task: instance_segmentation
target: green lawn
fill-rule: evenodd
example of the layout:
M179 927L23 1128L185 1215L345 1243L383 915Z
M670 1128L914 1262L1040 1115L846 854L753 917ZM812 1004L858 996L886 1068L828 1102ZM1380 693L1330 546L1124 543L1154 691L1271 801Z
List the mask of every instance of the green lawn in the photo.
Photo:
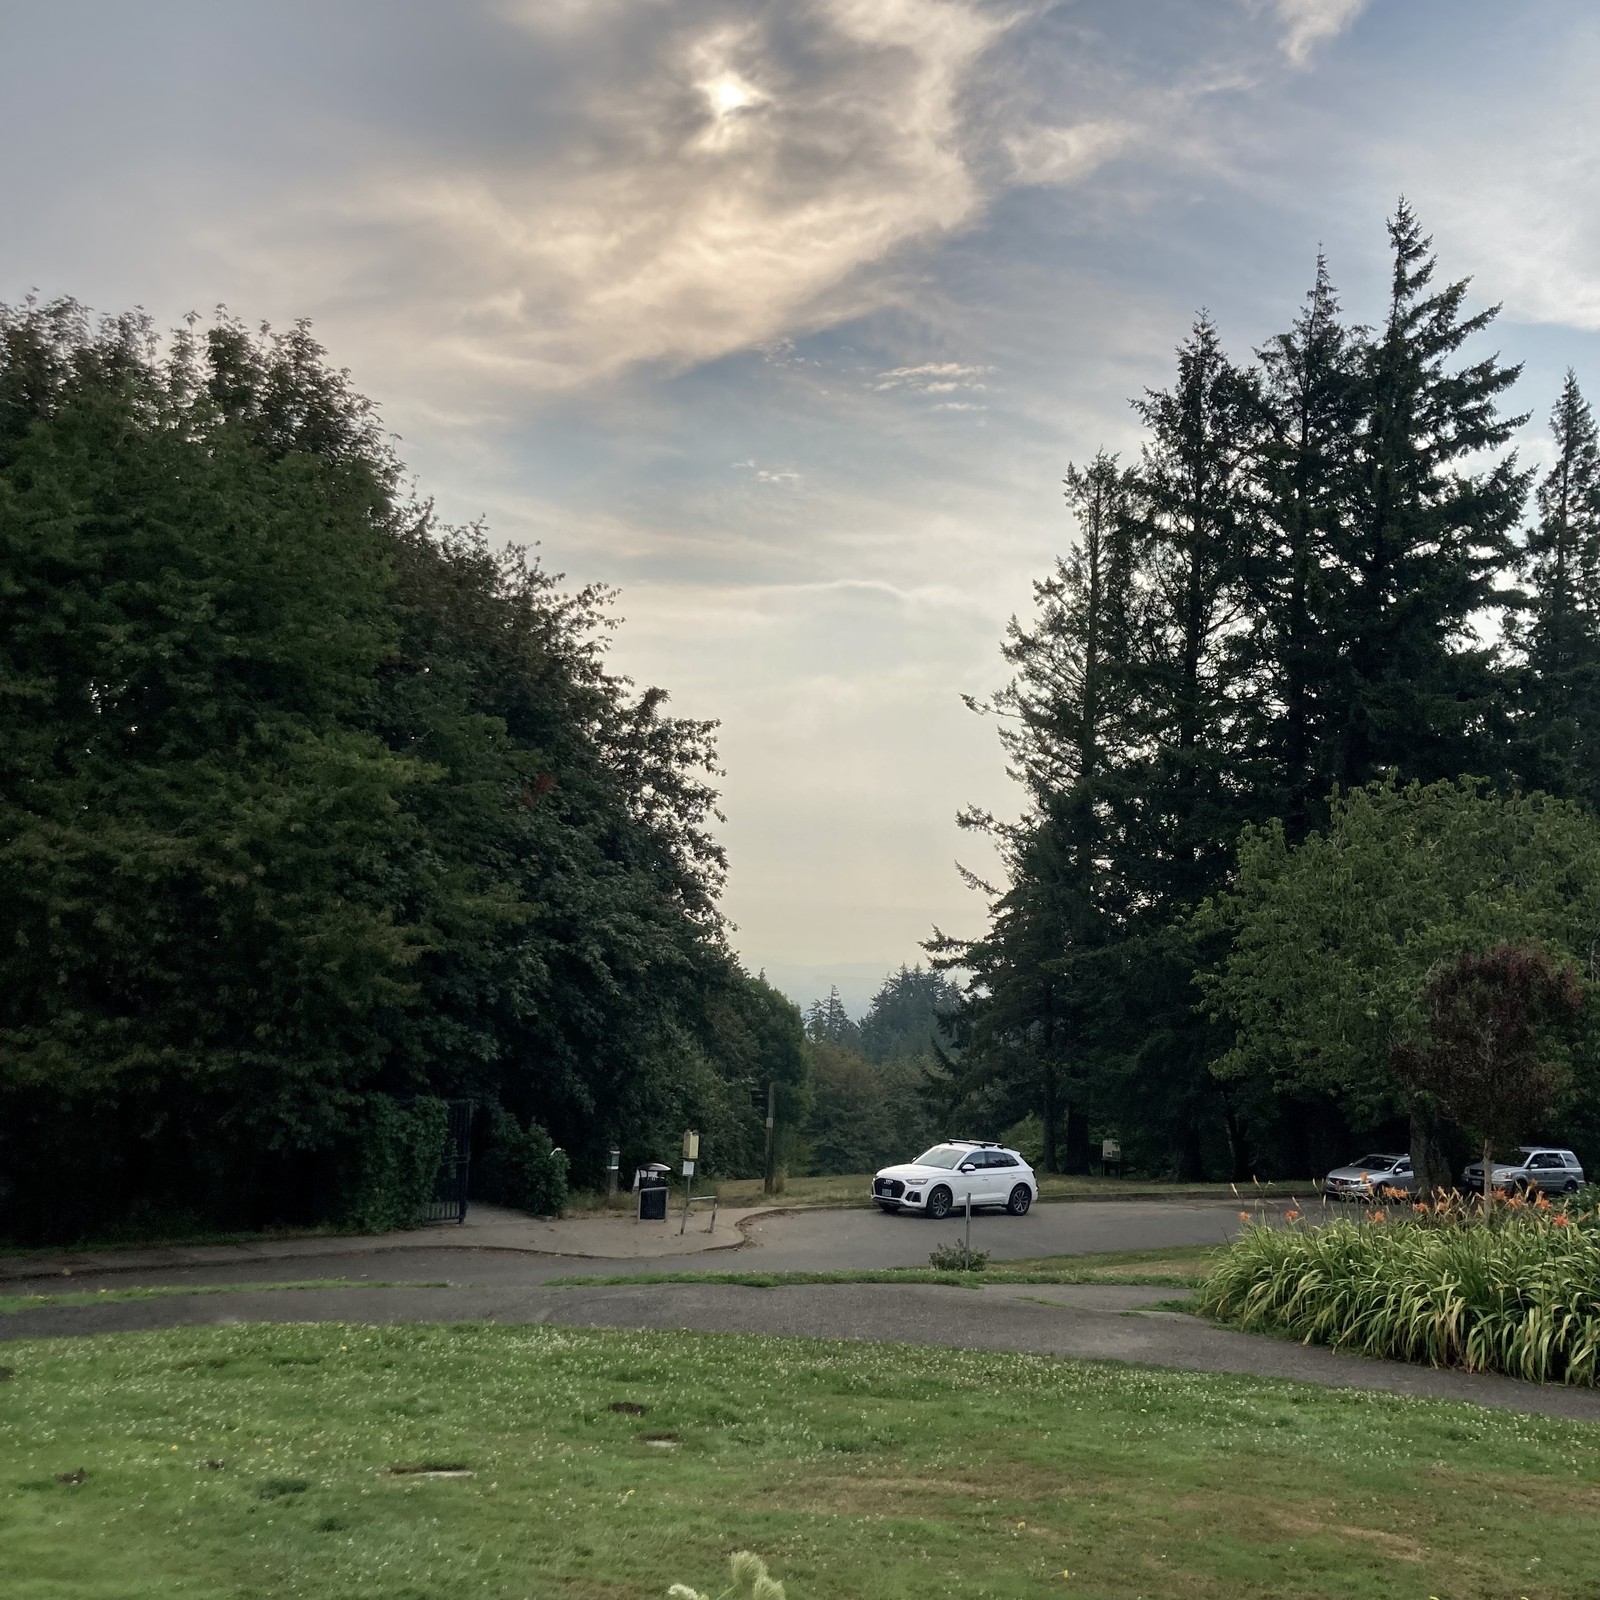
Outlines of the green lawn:
M41 1294L0 1294L0 1316L43 1307L80 1306L181 1296L208 1295L300 1289L449 1287L446 1282L437 1280L428 1282L331 1278L310 1280L250 1282L216 1285L192 1285L138 1286Z
M930 1596L1236 1600L1593 1596L1600 1567L1600 1428L1389 1397L1014 1355L793 1340L470 1325L389 1328L246 1325L5 1345L0 1393L0 1591L10 1600L156 1600L307 1595L322 1600L595 1600L663 1595L672 1581L720 1590L730 1550L763 1554L794 1600L919 1600ZM395 1468L465 1469L471 1476L429 1478Z

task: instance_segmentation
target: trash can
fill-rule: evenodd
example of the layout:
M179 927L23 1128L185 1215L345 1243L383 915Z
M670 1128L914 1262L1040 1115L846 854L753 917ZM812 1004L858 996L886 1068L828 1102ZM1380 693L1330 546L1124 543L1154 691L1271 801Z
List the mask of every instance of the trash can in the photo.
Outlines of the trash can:
M667 1215L668 1197L669 1192L665 1182L653 1173L642 1181L637 1191L637 1218L641 1221L665 1221Z

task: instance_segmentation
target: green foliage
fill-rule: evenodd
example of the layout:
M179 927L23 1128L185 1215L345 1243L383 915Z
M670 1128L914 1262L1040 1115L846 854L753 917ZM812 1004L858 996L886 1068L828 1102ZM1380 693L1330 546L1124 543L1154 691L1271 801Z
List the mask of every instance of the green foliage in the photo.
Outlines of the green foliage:
M1537 489L1537 519L1525 538L1519 566L1526 586L1521 606L1508 612L1505 631L1521 667L1514 675L1518 736L1525 750L1520 764L1527 780L1541 787L1582 794L1592 805L1600 801L1600 542L1600 431L1570 369L1550 419L1556 459Z
M1481 1140L1485 1165L1485 1197L1492 1202L1494 1189L1489 1177L1493 1151L1528 1135L1546 1120L1561 1087L1561 1076L1551 1060L1551 1032L1574 1019L1583 1006L1585 990L1577 971L1536 948L1503 944L1483 952L1469 952L1432 970L1424 987L1429 1035L1422 1047L1397 1053L1396 1066L1413 1090L1429 1096L1461 1127L1475 1132Z
M873 998L859 1026L861 1054L878 1064L906 1061L932 1065L947 1042L941 1035L941 1021L955 1011L962 995L959 987L942 973L925 969L920 964L911 968L902 965L898 972L889 975Z
M591 1182L614 1141L653 1155L687 1125L711 1129L710 1162L726 1171L756 1169L768 1080L781 1082L790 1127L805 1114L799 1020L728 952L716 906L724 860L713 838L713 726L668 715L662 690L637 690L605 666L606 591L567 592L520 551L494 552L483 529L448 529L400 492L405 476L370 405L330 368L306 327L258 335L229 320L164 340L136 315L97 324L70 301L0 310L0 877L0 1237L67 1240L173 1216L224 1228L324 1221L347 1207L346 1160L375 1096L435 1095L503 1105L552 1132Z
M1337 1220L1314 1228L1249 1227L1213 1266L1196 1299L1200 1312L1254 1331L1277 1331L1370 1356L1499 1373L1529 1381L1595 1386L1600 1368L1600 1222L1595 1213L1518 1208L1500 1208L1501 1223L1485 1229L1456 1214L1378 1221Z
M939 1042L941 1023L959 1001L960 990L945 977L917 966L888 976L859 1025L849 1018L835 988L827 1000L814 1002L807 1012L809 1110L804 1123L802 1154L808 1172L823 1175L868 1172L912 1156L940 1137L937 1110L946 1075L944 1053Z
M880 1066L849 1048L823 1043L808 1046L812 1106L804 1130L810 1172L823 1175L871 1172L883 1166L911 1158L938 1138L936 1127L920 1096L925 1074L919 1063L902 1060Z
M1376 1121L1408 1104L1394 1066L1395 1051L1421 1046L1426 1034L1425 983L1435 964L1503 942L1532 943L1564 958L1587 960L1591 932L1600 917L1600 823L1583 805L1541 796L1495 795L1473 780L1429 785L1374 784L1335 802L1328 829L1292 846L1280 824L1245 831L1234 885L1200 912L1198 926L1226 934L1230 948L1218 967L1200 980L1212 1013L1233 1026L1234 1044L1217 1065L1224 1078L1258 1077L1282 1092L1325 1090L1338 1096L1359 1120ZM1591 1067L1578 1076L1584 1093Z
M1372 329L1346 321L1323 261L1302 313L1246 367L1229 360L1215 325L1202 316L1178 350L1174 383L1135 402L1147 436L1136 465L1102 454L1066 478L1077 546L1036 589L1034 615L1012 622L1002 649L1014 680L977 709L994 715L1026 808L1015 823L972 812L962 820L994 839L1005 874L989 893L989 928L975 940L934 935L937 964L973 974L951 1029L963 1051L949 1110L1006 1124L1037 1115L1045 1169L1082 1164L1084 1135L1117 1134L1132 1168L1195 1180L1209 1172L1279 1170L1393 1105L1382 1092L1334 1105L1354 1071L1307 1070L1303 1095L1276 1094L1255 1077L1211 1073L1232 1042L1195 980L1227 953L1226 931L1191 914L1228 884L1240 830L1278 822L1286 849L1324 822L1328 797L1384 778L1433 782L1478 772L1497 782L1534 769L1527 718L1514 727L1512 682L1481 642L1481 621L1511 604L1516 529L1530 480L1507 447L1521 419L1499 410L1517 370L1464 352L1494 314L1466 310L1466 282L1436 283L1431 246L1404 202L1389 224L1392 271L1387 307ZM1573 484L1588 470L1575 403L1568 406ZM1300 1033L1302 1056L1324 1041L1340 1056L1363 1053L1340 1034ZM1547 541L1531 554L1543 586L1552 582ZM1578 550L1577 523L1560 540Z
M489 1144L485 1154L473 1162L473 1186L480 1199L539 1215L559 1216L567 1200L568 1159L565 1152L555 1147L548 1133L534 1121L525 1127L509 1113L497 1106L490 1117Z
M414 1226L433 1195L435 1182L448 1140L448 1109L443 1099L421 1096L403 1108L388 1097L377 1093L367 1098L353 1149L342 1168L347 1186L340 1221L352 1228L374 1234Z

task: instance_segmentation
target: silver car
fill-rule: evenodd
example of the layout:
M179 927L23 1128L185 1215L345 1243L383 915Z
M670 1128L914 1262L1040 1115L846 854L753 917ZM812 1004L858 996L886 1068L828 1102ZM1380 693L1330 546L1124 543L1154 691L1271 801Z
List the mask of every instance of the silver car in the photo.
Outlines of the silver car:
M1585 1173L1573 1151L1559 1147L1525 1146L1519 1148L1513 1161L1494 1164L1494 1183L1497 1191L1525 1193L1535 1190L1545 1193L1573 1193L1585 1184ZM1471 1192L1483 1193L1483 1164L1481 1160L1466 1166L1462 1178L1463 1187Z
M1322 1187L1328 1199L1368 1201L1378 1196L1388 1187L1410 1193L1415 1183L1411 1158L1408 1154L1368 1154L1327 1174Z

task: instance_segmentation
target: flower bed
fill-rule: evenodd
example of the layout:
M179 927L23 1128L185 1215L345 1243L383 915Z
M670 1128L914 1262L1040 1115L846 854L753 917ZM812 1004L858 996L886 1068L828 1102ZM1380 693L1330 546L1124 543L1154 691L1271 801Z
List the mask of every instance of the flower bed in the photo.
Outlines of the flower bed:
M1448 1199L1434 1206L1404 1202L1314 1227L1295 1218L1286 1227L1250 1226L1215 1264L1197 1295L1197 1310L1246 1330L1287 1332L1303 1340L1385 1358L1508 1375L1530 1381L1595 1386L1600 1365L1600 1213L1514 1199L1499 1205L1493 1225L1485 1227L1474 1203Z

